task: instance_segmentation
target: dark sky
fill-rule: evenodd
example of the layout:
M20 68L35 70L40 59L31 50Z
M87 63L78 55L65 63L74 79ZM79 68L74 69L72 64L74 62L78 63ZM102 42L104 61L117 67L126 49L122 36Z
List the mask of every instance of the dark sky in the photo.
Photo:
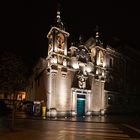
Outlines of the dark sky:
M68 0L62 0L64 1L59 0L59 2L61 5L61 16L62 20L66 25L66 29L70 34L69 42L74 41L78 41L79 34L83 35L85 41L91 36L95 36L95 26L98 25L100 30L102 40L108 43L110 39L117 38L128 43L133 44L133 48L140 50L139 45L140 22L139 19L140 8L138 7L138 3L134 3L134 1L129 2L125 1L128 3L116 1L109 1L105 0L105 1L94 0L88 1L90 0L74 0L76 1ZM49 30L54 21L55 16L56 17L57 6L58 0L39 0L41 1L32 1L31 3L24 1L24 5L23 9L22 20L23 21L22 26L21 32L22 36L22 43L20 49L21 55L25 55L25 59L27 63L32 65L40 56L46 56L47 52L47 39L46 37Z

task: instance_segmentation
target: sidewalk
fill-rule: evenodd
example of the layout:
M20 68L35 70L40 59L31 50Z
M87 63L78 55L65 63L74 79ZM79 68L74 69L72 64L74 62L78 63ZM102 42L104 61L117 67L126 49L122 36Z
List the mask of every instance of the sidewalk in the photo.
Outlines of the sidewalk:
M27 114L24 112L17 112L16 114L16 118L19 119L32 119L41 120L56 121L73 121L78 122L76 121L81 122L94 122L98 123L96 122L103 123L130 123L132 122L137 124L140 125L140 121L139 120L140 116L136 115L112 115L96 116L88 116L84 117L86 116L80 117L65 117L57 118L59 117L53 118L49 118L40 116L36 116Z

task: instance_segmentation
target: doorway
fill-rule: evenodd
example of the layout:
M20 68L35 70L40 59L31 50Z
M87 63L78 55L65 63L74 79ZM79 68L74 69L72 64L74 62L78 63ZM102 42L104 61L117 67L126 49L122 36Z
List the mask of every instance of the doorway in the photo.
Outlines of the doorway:
M83 95L77 94L77 115L78 117L85 116L85 95Z

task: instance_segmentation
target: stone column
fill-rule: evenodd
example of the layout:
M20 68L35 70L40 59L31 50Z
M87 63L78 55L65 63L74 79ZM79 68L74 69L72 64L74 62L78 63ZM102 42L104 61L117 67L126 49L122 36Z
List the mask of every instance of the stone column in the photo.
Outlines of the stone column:
M72 91L72 116L76 116L77 108L77 94L76 93Z
M65 37L64 48L64 55L67 55L67 37Z
M101 108L101 113L100 111L101 115L104 115L105 109L104 111L105 107L105 97L104 86L104 82L105 81L101 82L101 105L102 103Z
M86 109L85 109L87 117L89 115L91 115L91 95L88 91L87 93L86 98Z

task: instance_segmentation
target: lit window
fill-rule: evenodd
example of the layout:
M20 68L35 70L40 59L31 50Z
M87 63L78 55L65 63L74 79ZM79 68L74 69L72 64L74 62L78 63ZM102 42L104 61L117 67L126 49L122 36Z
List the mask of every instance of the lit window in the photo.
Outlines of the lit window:
M103 64L103 53L101 49L99 52L99 64Z
M91 59L94 64L95 58L96 50L97 49L93 48L91 50Z
M114 96L110 95L108 97L108 105L112 105L113 103L113 97Z

